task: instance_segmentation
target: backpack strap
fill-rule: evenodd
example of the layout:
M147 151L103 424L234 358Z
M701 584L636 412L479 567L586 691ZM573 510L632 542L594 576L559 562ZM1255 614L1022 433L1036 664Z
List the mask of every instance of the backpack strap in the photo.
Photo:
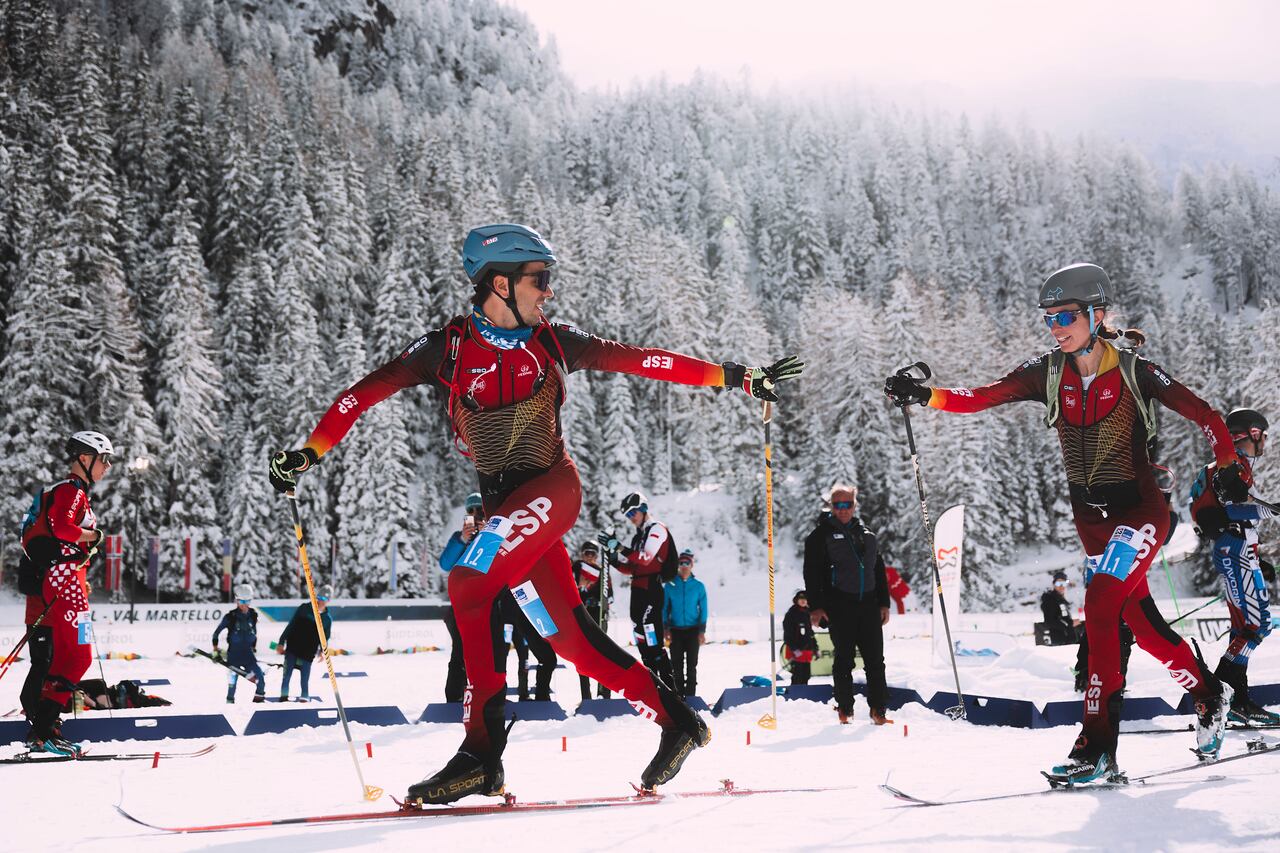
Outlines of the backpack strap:
M1156 403L1155 399L1147 399L1141 391L1137 378L1136 369L1137 355L1131 350L1126 349L1118 351L1119 359L1119 365L1123 379L1130 392L1134 396L1136 405L1146 429L1148 442L1156 436L1157 428Z
M1047 409L1045 417L1045 424L1049 427L1054 427L1060 415L1060 409L1059 390L1066 360L1066 354L1060 349L1055 349L1048 356L1046 380L1046 399Z

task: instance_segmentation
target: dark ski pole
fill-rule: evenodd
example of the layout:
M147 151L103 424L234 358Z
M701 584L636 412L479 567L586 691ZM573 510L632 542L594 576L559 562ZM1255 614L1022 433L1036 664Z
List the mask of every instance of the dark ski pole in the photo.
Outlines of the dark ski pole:
M298 551L323 657L325 661L337 709L349 750L362 790L363 799L370 801L378 799L383 793L383 788L366 784L362 772L341 698L314 587L312 573L306 549L305 535L299 510L295 491L291 490L286 493L294 520Z
M897 404L902 412L920 503L929 548L934 581L937 592L956 688L959 705L946 709L945 713L952 719L967 719L964 696L961 687L953 642L951 635L934 539L934 529L929 515L925 487L907 404ZM928 380L932 376L930 367L924 362L917 362L897 371L897 375L921 381Z
M1195 613L1221 600L1224 596L1220 594L1205 603L1170 621L1167 623L1171 626L1185 619Z
M22 648L27 643L31 633L42 624L52 606L59 596L55 595L53 599L45 607L43 611L28 629L5 660L0 668L0 678L1 680L17 659Z

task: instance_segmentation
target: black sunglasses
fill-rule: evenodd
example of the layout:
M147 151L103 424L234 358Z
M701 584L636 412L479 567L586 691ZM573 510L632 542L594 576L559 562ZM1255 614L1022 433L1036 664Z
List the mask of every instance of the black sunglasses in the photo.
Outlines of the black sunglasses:
M516 274L514 277L517 281L527 277L534 279L534 286L540 291L545 293L550 289L551 277L551 273L550 269L545 269L535 272L525 272Z

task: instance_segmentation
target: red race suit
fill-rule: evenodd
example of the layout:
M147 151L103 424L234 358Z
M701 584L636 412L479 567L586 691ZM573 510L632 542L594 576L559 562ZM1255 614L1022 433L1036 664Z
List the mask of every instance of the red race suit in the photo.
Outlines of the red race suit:
M581 483L562 439L559 412L565 397L567 375L582 369L625 373L689 385L724 386L722 366L661 349L634 347L596 337L565 324L540 323L526 340L512 342L475 312L422 336L401 354L342 392L317 425L306 445L321 456L339 442L362 412L402 389L423 384L434 385L448 394L448 413L459 448L471 458L477 472L486 515L512 523L498 554L483 572L461 563L449 574L449 593L461 636L469 684L464 699L465 750L480 757L500 755L505 745L503 715L505 672L496 668L490 620L493 599L507 586L558 655L573 662L580 673L625 696L639 712L668 728L676 724L673 714L689 713L674 694L606 636L584 610L562 539L574 525L581 507Z
M1152 399L1199 425L1220 465L1233 461L1235 448L1220 414L1154 363L1139 357L1134 366L1142 401L1135 400L1122 376L1118 352L1108 341L1097 342L1105 350L1097 373L1086 383L1071 357L1066 358L1058 391L1060 413L1056 425L1076 528L1092 569L1084 601L1089 648L1089 669L1084 709L1083 746L1115 752L1119 725L1118 712L1124 681L1120 669L1119 624L1122 618L1131 628L1139 646L1164 664L1175 681L1199 699L1214 696L1208 673L1203 672L1188 644L1168 626L1151 599L1146 574L1165 539L1170 521L1168 508L1155 482L1147 450L1147 430L1137 407ZM933 389L929 406L952 412L978 412L1007 403L1030 400L1046 404L1050 353L1027 361L998 381L980 388Z
M89 616L86 550L78 541L82 530L96 528L96 520L90 505L87 485L77 477L56 484L42 494L37 515L23 533L22 546L29 559L45 569L40 596L26 596L26 622L30 627L45 612L41 625L52 629L52 661L41 689L41 697L64 705L90 665L92 658L92 648L81 624L87 625Z

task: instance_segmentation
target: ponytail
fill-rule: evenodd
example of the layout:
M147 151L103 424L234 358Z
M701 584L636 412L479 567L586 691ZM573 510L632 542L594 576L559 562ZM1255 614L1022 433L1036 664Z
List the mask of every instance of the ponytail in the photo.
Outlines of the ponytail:
M1122 346L1125 348L1136 349L1142 346L1146 341L1146 335L1141 329L1132 329L1114 328L1102 322L1097 332L1097 337L1111 341L1116 341L1121 338L1127 339L1129 343Z

